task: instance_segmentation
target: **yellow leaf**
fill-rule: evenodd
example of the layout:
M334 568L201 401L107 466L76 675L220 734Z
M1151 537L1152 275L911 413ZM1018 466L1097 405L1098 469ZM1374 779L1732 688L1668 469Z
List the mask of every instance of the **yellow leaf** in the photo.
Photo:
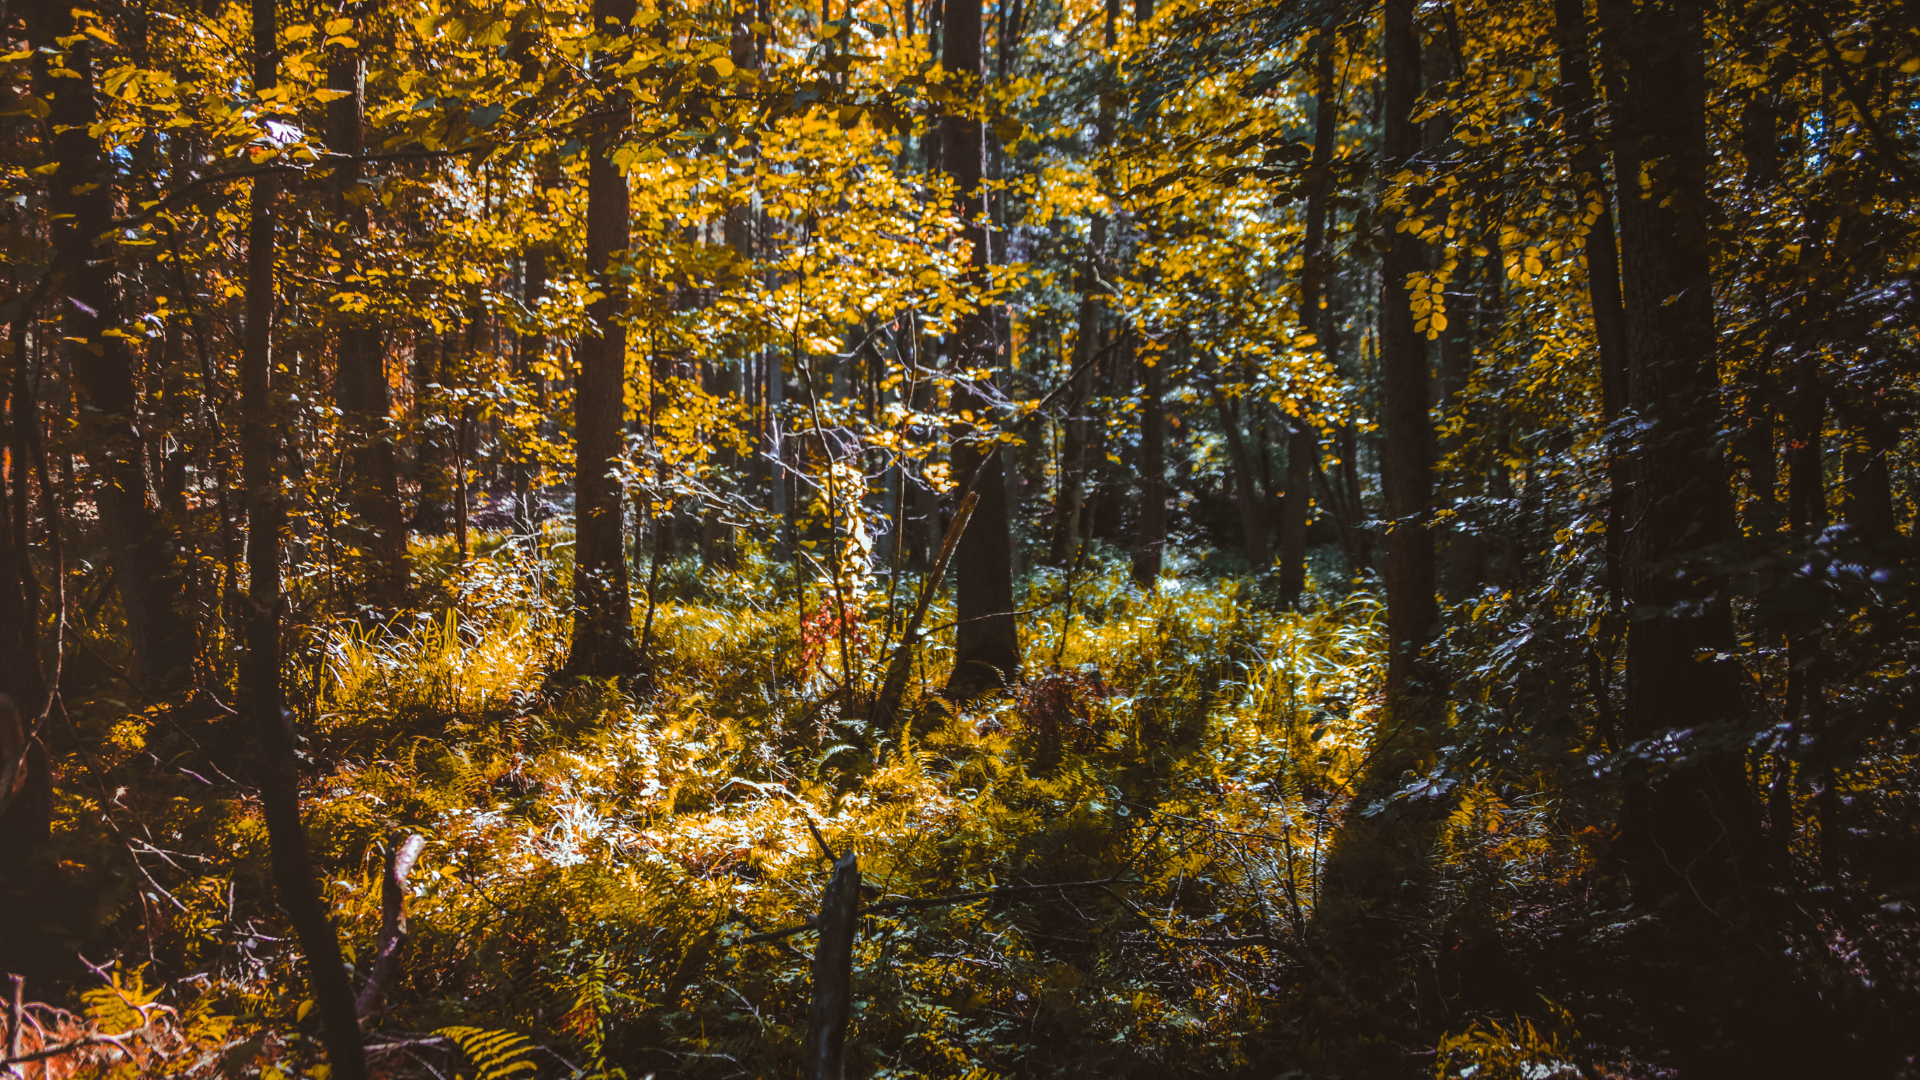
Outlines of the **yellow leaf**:
M715 57L709 62L716 72L723 78L730 77L735 71L735 64L728 57Z
M303 1022L316 1005L315 999L304 999L298 1007L296 1017L296 1022Z

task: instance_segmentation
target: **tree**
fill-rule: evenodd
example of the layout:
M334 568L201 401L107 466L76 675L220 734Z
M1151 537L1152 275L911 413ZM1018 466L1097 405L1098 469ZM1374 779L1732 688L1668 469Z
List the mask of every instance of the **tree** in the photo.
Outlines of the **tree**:
M635 14L635 0L596 0L593 11L594 31L603 46L595 51L596 70L606 88L589 150L586 224L587 264L601 298L588 306L588 327L574 346L579 368L575 400L575 499L576 565L574 583L574 625L565 675L603 678L631 674L635 665L631 604L623 535L624 509L621 485L614 472L621 455L626 406L626 291L618 260L629 243L628 179L614 161L629 114L627 99L612 77L625 30Z
M310 986L321 1014L333 1074L348 1080L366 1076L358 1020L337 937L315 881L300 812L292 714L285 709L282 685L280 624L283 614L281 563L285 513L279 463L283 438L274 378L275 265L277 176L268 173L253 179L247 239L244 348L242 360L243 468L248 524L248 578L245 661L242 674L245 706L253 721L258 749L258 782L278 897L294 923L305 959ZM263 96L279 84L278 30L275 0L252 0L253 91Z
M179 612L181 582L174 554L175 536L161 512L151 479L158 471L148 455L149 435L141 429L133 366L126 332L117 242L102 242L113 218L114 193L111 170L92 128L99 122L93 56L99 43L80 33L74 9L57 3L36 3L28 9L30 32L37 46L53 51L59 41L73 41L71 46L53 53L55 69L44 54L36 61L37 87L51 102L48 119L55 172L50 191L54 296L61 312L67 357L87 398L82 410L87 444L103 461L99 506L103 536L116 568L116 579L136 662L143 676L159 684L184 684L195 649Z
M1314 337L1321 353L1330 352L1329 320L1321 316L1328 259L1325 242L1327 209L1332 187L1331 171L1337 127L1337 101L1334 71L1336 32L1323 28L1315 45L1315 109L1313 150L1308 166L1300 292L1299 324ZM1308 509L1312 476L1319 467L1319 436L1307 417L1310 403L1301 402L1288 422L1286 490L1282 511L1280 551L1280 591L1284 603L1297 603L1305 584Z
M1419 238L1399 226L1403 215L1386 213L1380 226L1385 234L1378 319L1384 443L1380 472L1388 523L1386 581L1390 657L1386 692L1395 714L1391 722L1403 757L1431 746L1440 690L1421 658L1436 636L1439 620L1434 545L1425 518L1431 505L1434 434L1429 420L1428 353L1412 312L1409 278L1423 268L1425 257ZM1410 0L1388 0L1384 5L1383 34L1385 57L1382 131L1382 168L1389 175L1411 166L1420 148L1421 129L1414 116L1421 90L1421 49Z
M964 697L1013 680L1020 666L1017 625L1014 613L1010 525L1003 454L980 438L973 422L956 427L950 449L953 478L960 491L976 491L981 497L956 551L956 641L954 666L948 692ZM983 285L991 256L986 188L982 185L986 129L974 111L984 107L983 27L980 0L949 0L943 12L941 65L953 78L961 104L941 116L943 166L953 182L971 253L970 280ZM947 342L948 368L954 380L953 411L985 419L996 405L986 373L999 359L993 312L982 303L963 314Z
M405 593L408 577L405 520L400 501L381 328L363 311L365 300L351 301L336 332L335 394L342 412L347 446L343 481L353 520L345 535L362 568L364 599L376 608L395 604ZM343 295L353 295L365 275L361 260L370 225L366 205L373 193L361 185L362 171L358 159L363 153L364 70L358 49L336 45L327 73L328 89L338 96L327 104L327 148L349 159L334 167L331 192L339 246L343 249L337 285ZM366 14L355 5L349 10L364 20Z
M1727 740L1743 723L1739 667L1724 577L1707 559L1731 526L1731 506L1716 431L1716 365L1710 235L1707 230L1701 9L1687 0L1605 0L1601 14L1625 90L1615 119L1629 399L1640 429L1625 466L1629 492L1624 582L1630 627L1627 645L1624 736L1648 741L1686 730L1705 743L1692 759L1628 781L1619 852L1639 903L1653 907L1676 897L1681 905L1715 908L1740 900L1768 879L1758 848L1757 819L1741 756Z

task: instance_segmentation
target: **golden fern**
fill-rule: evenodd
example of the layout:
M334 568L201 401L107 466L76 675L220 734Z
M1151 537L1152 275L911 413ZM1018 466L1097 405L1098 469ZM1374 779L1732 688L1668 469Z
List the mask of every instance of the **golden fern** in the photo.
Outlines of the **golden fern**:
M478 1070L475 1080L496 1080L536 1069L535 1063L525 1057L534 1047L527 1037L511 1031L493 1030L470 1026L452 1026L438 1029L435 1034L452 1040Z

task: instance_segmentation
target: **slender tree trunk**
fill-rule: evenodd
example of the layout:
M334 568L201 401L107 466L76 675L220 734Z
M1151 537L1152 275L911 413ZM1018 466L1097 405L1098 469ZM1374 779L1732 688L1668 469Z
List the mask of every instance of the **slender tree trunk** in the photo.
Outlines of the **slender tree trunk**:
M1317 351L1330 356L1331 341L1323 339L1321 307L1325 292L1323 284L1328 269L1325 242L1331 164L1337 130L1337 91L1334 73L1335 34L1323 30L1315 46L1316 109L1314 145L1309 163L1299 323L1302 329L1315 334ZM1285 493L1282 506L1280 557L1280 587L1283 603L1296 604L1304 588L1306 540L1311 478L1317 468L1319 436L1306 417L1312 402L1302 401L1296 413L1287 419L1289 425Z
M36 91L50 102L51 161L58 167L49 185L50 237L54 251L54 296L61 297L63 347L86 399L80 423L90 470L98 476L97 505L139 674L163 684L183 683L190 675L193 641L180 610L183 583L174 552L177 538L160 511L139 407L134 358L123 333L124 310L118 248L114 242L97 243L114 217L113 168L90 129L97 121L94 54L98 43L78 33L72 7L49 1L28 8L29 32L36 47L65 49L65 77L51 78L44 53L36 55Z
M1067 566L1085 532L1083 519L1093 418L1089 414L1094 359L1099 351L1102 332L1102 303L1098 291L1099 267L1105 245L1107 225L1104 215L1095 214L1091 226L1091 235L1080 281L1081 292L1070 388L1067 394L1054 525L1048 559L1053 566Z
M540 517L537 494L533 486L534 462L523 452L514 462L514 484L516 500L516 523L523 534L532 535L538 534ZM542 333L530 332L517 335L515 351L516 375L532 388L536 406L543 406L547 396L543 378L536 367L545 354L546 338ZM537 313L548 288L547 253L542 247L533 247L526 252L522 290L522 306L531 314ZM543 175L542 188L548 186Z
M1844 508L1846 517L1860 539L1870 544L1879 544L1894 538L1897 532L1892 491L1891 458L1898 445L1900 427L1897 419L1890 415L1882 395L1873 392L1850 404L1852 427L1843 456L1843 466L1846 479Z
M1246 444L1237 402L1220 389L1215 389L1215 402L1218 419L1227 442L1236 496L1235 502L1241 525L1244 551L1251 569L1256 574L1265 573L1270 567L1271 558L1268 548L1265 492L1261 491Z
M981 498L956 552L956 649L948 693L964 697L1016 679L1020 665L1017 626L1013 610L1011 539L1003 455L983 447L968 430L956 430L950 449L952 475L960 490L976 490ZM972 118L951 113L941 119L944 166L959 193L966 237L972 249L971 280L984 285L990 257L986 195L982 182L985 147L983 124ZM983 94L981 0L951 0L944 6L942 64L951 77L961 78L962 93ZM949 368L957 374L1002 362L994 343L994 312L984 305L962 316L947 345ZM991 391L967 378L955 386L952 405L984 419L994 410Z
M365 313L343 312L336 342L336 395L342 414L347 455L344 485L352 522L345 537L361 569L362 598L375 609L390 609L404 597L408 580L405 516L400 502L382 333ZM332 178L332 198L342 267L335 281L343 293L365 288L351 280L360 274L360 254L370 226L364 202L371 192L358 186L361 170L358 161L336 165ZM327 146L336 153L357 157L363 150L363 74L358 52L341 48L328 67L328 88L346 95L327 104Z
M32 564L32 463L40 459L37 425L41 422L26 345L26 331L37 315L37 298L22 298L9 333L12 372L4 387L5 410L0 416L0 560L0 881L23 881L31 871L31 858L44 849L51 836L51 762L39 723L50 705L47 674L42 665L39 629L42 617L39 585ZM40 484L39 501L53 551L57 553L59 520L52 491ZM55 557L55 574L63 568Z
M611 474L620 456L625 405L625 292L611 262L629 241L628 182L612 162L612 155L625 133L626 106L616 93L614 115L593 137L588 177L587 266L604 297L588 307L589 327L575 347L580 366L575 409L576 569L574 587L575 614L570 651L565 674L603 678L629 674L636 665L627 565L623 545L623 503L620 486ZM593 11L596 32L612 37L622 34L635 13L635 0L596 0ZM605 48L596 50L596 61L603 71L619 61ZM608 19L618 20L618 28L609 28Z
M737 531L727 520L732 513L709 510L706 526L706 543L702 557L708 565L731 568L737 564ZM752 71L758 68L755 37L752 27L754 13L746 0L734 0L730 29L730 58L737 70ZM750 266L754 255L751 207L742 203L727 210L724 225L724 241L744 266ZM723 400L728 402L743 395L748 360L743 357L725 362L715 371L715 388ZM731 438L725 438L716 453L722 488L733 490L739 482L740 461Z
M243 475L249 525L246 653L243 669L244 705L254 720L259 754L259 786L278 898L293 922L306 960L311 991L320 1011L333 1075L344 1080L361 1080L366 1074L357 1016L335 931L315 880L300 814L292 716L284 707L280 682L281 542L285 521L278 462L282 442L280 414L273 385L272 324L275 308L276 176L261 176L253 181L247 248L246 309L242 363ZM252 0L254 83L257 93L277 85L277 26L274 0Z
M1433 485L1434 435L1429 419L1428 351L1411 312L1407 278L1422 268L1425 254L1422 243L1409 232L1396 231L1400 215L1386 214L1381 226L1391 240L1383 257L1378 339L1384 403L1381 473L1389 528L1386 576L1389 646L1387 693L1390 709L1397 710L1391 726L1400 731L1428 730L1440 692L1437 686L1419 685L1432 677L1421 669L1421 658L1438 633L1435 548L1423 519L1430 509ZM1413 24L1411 0L1388 0L1385 6L1384 170L1391 175L1412 159L1420 147L1421 132L1412 115L1421 90L1420 38ZM1402 740L1412 758L1425 755L1417 744L1431 739Z
M1350 814L1328 856L1316 922L1359 991L1371 997L1399 996L1412 976L1405 968L1408 929L1426 918L1435 833L1448 805L1439 797L1398 798L1409 781L1432 766L1444 705L1441 688L1423 655L1438 632L1434 544L1419 519L1426 514L1432 489L1433 433L1428 418L1427 356L1423 338L1415 331L1406 283L1424 259L1417 239L1395 230L1395 215L1388 215L1379 226L1392 241L1384 254L1378 333L1384 397L1382 477L1390 526L1386 574L1389 642L1387 713L1355 797L1367 812ZM1384 11L1384 172L1396 173L1420 147L1421 131L1412 118L1421 83L1421 49L1411 0L1387 0Z
M1732 511L1716 435L1717 380L1707 205L1701 12L1695 0L1602 0L1602 18L1624 70L1617 157L1629 400L1640 429L1627 461L1630 531L1622 554L1629 629L1624 737L1631 743L1675 731L1710 732L1736 721L1742 705L1736 642L1720 574L1698 563L1707 550L1727 536ZM1637 902L1651 909L1671 897L1686 908L1718 907L1747 895L1765 880L1752 794L1738 751L1700 748L1684 761L1626 785L1618 852ZM1644 170L1653 179L1653 191L1638 191Z
M1080 294L1074 352L1071 363L1074 374L1067 396L1059 469L1059 480L1048 561L1057 568L1070 565L1086 532L1087 484L1090 471L1095 419L1088 414L1095 362L1101 351L1104 318L1101 273L1106 255L1108 224L1106 215L1097 212L1091 215L1088 244L1078 283ZM1116 112L1112 94L1102 85L1091 153L1098 159L1110 139ZM1107 48L1112 48L1116 38L1119 0L1107 0L1104 39ZM1006 25L1002 27L1001 75L1004 79L1007 60ZM1097 166L1103 185L1109 180L1104 167Z
M429 324L417 332L413 359L414 427L414 472L417 483L417 501L411 523L413 530L429 536L441 536L447 532L447 515L451 494L451 479L447 462L448 448L442 430L444 422L437 412L441 403L438 388L448 368L446 340Z
M1559 59L1559 79L1555 96L1572 149L1571 162L1577 188L1591 218L1584 240L1588 292L1600 365L1604 420L1611 426L1619 417L1629 401L1628 346L1612 205L1605 181L1606 155L1594 133L1596 107L1584 0L1554 0L1555 36ZM1629 495L1625 464L1625 441L1611 434L1608 439L1609 500L1606 539L1606 582L1610 607L1619 608L1623 594L1623 553L1627 535L1626 514Z
M1140 469L1141 473L1141 509L1138 540L1132 558L1132 578L1143 589L1154 589L1164 564L1164 552L1167 536L1166 441L1166 416L1164 400L1164 372L1162 366L1168 361L1165 353L1143 359Z

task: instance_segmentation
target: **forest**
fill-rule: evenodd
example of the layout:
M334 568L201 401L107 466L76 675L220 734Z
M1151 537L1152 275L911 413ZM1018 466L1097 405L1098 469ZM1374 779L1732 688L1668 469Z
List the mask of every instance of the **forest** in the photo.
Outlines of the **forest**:
M1887 0L818 0L0 0L0 1077L315 1078L1154 1078L1526 1080L1920 1076L1920 442L1920 8Z

